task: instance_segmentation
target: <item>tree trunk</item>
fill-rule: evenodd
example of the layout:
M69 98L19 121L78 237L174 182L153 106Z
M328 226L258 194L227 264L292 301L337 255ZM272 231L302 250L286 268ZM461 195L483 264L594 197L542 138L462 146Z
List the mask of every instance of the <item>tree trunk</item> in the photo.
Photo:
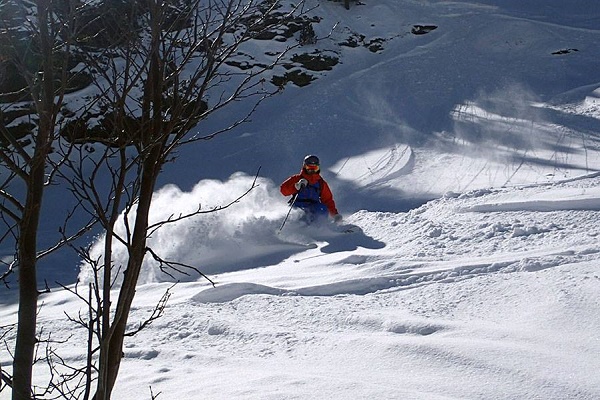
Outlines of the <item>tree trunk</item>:
M162 151L162 147L155 144L148 157L144 161L139 198L131 244L129 250L129 258L127 268L124 273L124 278L119 294L115 316L110 333L104 338L105 358L100 360L99 375L104 378L103 382L99 382L97 391L93 400L109 400L117 378L123 353L124 336L126 332L127 323L131 307L136 291L136 287L146 250L146 238L150 208L156 181L161 165L159 161Z
M25 222L26 228L21 230L21 237L19 243L19 265L18 269L19 281L19 296L18 325L14 359L13 364L13 381L12 400L31 400L32 367L36 342L36 323L37 301L38 297L35 254L36 250L35 219L37 212L32 210L26 214L35 214L28 216Z
M36 343L37 302L39 294L37 287L37 237L45 179L45 163L48 145L45 138L49 137L46 124L42 120L46 119L42 117L40 123L40 129L36 152L34 156L27 185L27 195L23 214L19 226L18 258L19 296L18 326L13 367L13 400L31 400L32 368ZM44 130L45 134L40 133Z
M40 25L40 50L42 58L43 79L35 97L37 110L39 117L38 133L35 139L35 148L26 182L26 197L22 217L19 223L18 258L19 296L18 324L13 367L13 400L30 400L32 396L32 371L36 344L37 302L39 294L37 287L37 238L45 180L45 172L46 162L53 136L54 87L53 78L52 47L49 40L48 28L46 23L48 19L48 6L44 1L39 0L37 6Z

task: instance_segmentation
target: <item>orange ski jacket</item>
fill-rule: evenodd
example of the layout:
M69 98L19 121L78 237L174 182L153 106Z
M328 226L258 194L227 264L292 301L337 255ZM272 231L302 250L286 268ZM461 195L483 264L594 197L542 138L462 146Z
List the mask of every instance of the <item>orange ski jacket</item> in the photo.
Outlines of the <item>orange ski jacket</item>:
M303 178L307 180L309 185L314 185L318 183L320 184L320 202L326 206L331 216L334 216L338 214L333 196L328 184L320 175L319 173L311 174L306 174L303 169L301 173L293 175L286 179L280 186L280 192L285 196L293 195L297 192L295 185L299 180Z

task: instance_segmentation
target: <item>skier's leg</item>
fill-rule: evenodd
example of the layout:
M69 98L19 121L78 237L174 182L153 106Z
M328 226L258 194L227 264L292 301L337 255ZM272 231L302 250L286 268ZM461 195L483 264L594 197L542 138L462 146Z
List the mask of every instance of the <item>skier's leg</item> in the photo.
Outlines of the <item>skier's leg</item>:
M312 204L304 202L296 202L295 207L300 209L303 211L303 215L300 217L300 221L303 221L309 224L314 220L314 217L311 208Z
M315 203L312 211L314 215L314 219L324 222L326 222L328 218L329 213L327 208L324 204L320 203Z
M328 209L324 204L320 203L296 202L294 206L304 211L304 215L299 219L309 224L317 221L326 222L328 218Z

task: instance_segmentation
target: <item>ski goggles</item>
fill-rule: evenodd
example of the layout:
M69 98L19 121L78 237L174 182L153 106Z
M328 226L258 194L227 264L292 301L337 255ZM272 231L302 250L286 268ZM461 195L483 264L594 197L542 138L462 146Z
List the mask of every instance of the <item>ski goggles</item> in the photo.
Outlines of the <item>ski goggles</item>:
M315 164L305 164L304 167L305 170L313 172L318 172L319 170L319 165Z

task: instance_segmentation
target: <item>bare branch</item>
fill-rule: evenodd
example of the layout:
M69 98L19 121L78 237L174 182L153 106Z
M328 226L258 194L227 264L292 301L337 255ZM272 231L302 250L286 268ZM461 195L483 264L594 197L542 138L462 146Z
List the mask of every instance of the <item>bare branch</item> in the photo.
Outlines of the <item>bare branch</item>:
M7 165L8 169L20 177L24 180L28 180L29 176L25 170L23 169L8 156L5 152L6 151L0 151L0 159L1 159L3 163Z
M176 278L165 268L169 268L173 270L178 273L189 276L189 273L185 270L192 270L197 273L205 279L210 282L213 287L215 287L215 283L197 268L190 265L172 261L168 261L163 259L156 254L150 247L146 247L146 252L151 254L154 260L159 263L159 269L164 273L174 279Z
M21 221L21 217L8 208L2 204L0 202L0 212L5 215L10 217L15 223L17 223ZM6 193L2 191L0 191L0 197L8 198L12 198L12 196L11 196Z
M13 260L9 265L8 263L7 270L1 275L0 276L0 281L4 282L5 286L8 288L9 287L8 284L7 279L13 272L14 274L14 269L17 263L17 260Z
M12 376L8 374L9 373L4 370L3 370L1 364L0 367L0 394L5 388L10 387L12 387L13 383L12 378Z
M156 400L162 393L163 392L159 392L155 394L154 394L152 390L152 388L150 385L149 390L150 390L151 400Z
M151 236L155 232L161 227L165 225L187 219L195 215L212 213L224 210L239 202L246 196L254 189L258 186L257 181L261 168L259 167L252 183L250 187L243 193L233 200L226 204L222 206L217 206L212 208L208 210L201 210L201 205L193 212L186 214L181 214L176 217L170 216L167 220L156 223L148 226L148 235Z
M4 138L17 152L23 159L26 164L28 164L31 162L31 158L22 145L16 139L15 141L14 135L9 132L4 123L0 122L0 136ZM0 152L0 156L4 161L6 156L3 150ZM23 169L15 165L18 170L22 170ZM1 118L3 113L0 110L0 116ZM18 171L13 170L14 173Z
M140 323L136 329L132 331L125 333L125 336L133 336L138 333L142 330L147 327L153 322L162 316L171 295L171 289L176 285L174 284L166 290L161 298L156 305L151 314L147 319Z

